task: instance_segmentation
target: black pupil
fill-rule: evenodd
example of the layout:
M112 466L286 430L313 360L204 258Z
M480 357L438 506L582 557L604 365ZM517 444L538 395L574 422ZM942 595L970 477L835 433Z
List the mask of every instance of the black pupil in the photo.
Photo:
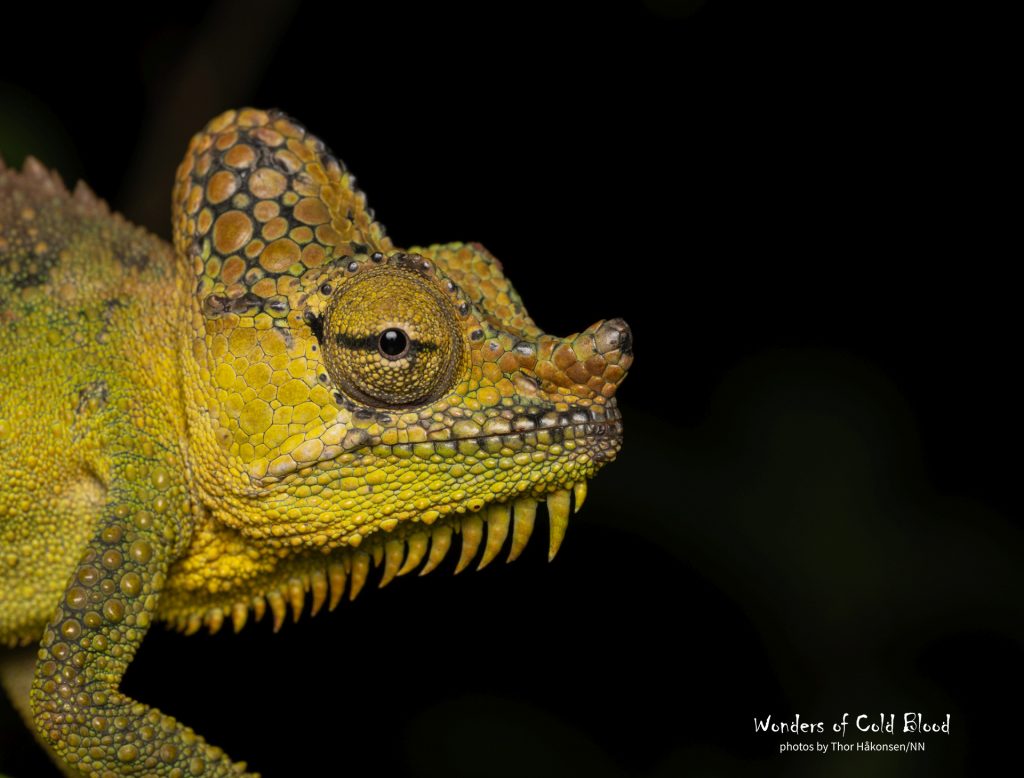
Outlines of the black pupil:
M393 357L398 356L404 353L408 346L408 337L402 330L394 328L383 331L379 339L379 348L383 355Z

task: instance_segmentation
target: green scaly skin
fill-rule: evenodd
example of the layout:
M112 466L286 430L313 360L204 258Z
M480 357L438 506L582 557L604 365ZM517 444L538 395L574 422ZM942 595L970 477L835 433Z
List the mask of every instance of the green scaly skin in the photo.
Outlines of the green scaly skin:
M482 568L507 546L516 558L530 538L538 502L548 502L550 557L562 541L573 499L579 508L589 479L619 451L622 430L613 396L632 360L630 329L620 320L603 321L567 339L545 335L534 325L496 259L478 244L449 244L399 251L393 247L348 173L314 136L280 112L246 109L222 114L193 139L174 186L174 249L112 213L81 184L70 195L57 178L31 159L22 172L0 170L0 466L7 477L0 493L0 645L38 645L37 657L0 653L0 678L44 744L67 775L212 776L250 774L184 725L118 692L119 682L152 621L161 620L188 632L230 624L237 630L269 610L278 629L291 608L296 620L308 601L311 614L359 594L373 565L382 567L380 582L440 565L458 533L463 538L456 573L479 555Z

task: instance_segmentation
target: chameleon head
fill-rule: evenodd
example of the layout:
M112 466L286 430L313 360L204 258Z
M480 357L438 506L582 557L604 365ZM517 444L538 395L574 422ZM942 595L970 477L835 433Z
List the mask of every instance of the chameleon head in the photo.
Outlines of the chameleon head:
M620 450L621 424L613 395L633 360L630 328L620 319L602 321L566 339L543 334L531 320L497 260L478 244L451 244L396 251L345 168L312 136L281 113L247 110L221 115L194 139L176 180L174 221L177 252L195 277L192 338L184 363L192 396L189 445L201 494L217 520L251 542L276 546L282 553L371 553L385 560L385 580L426 560L425 571L442 561L454 530L464 537L458 569L466 567L483 545L482 566L494 559L509 539L513 559L528 542L538 502L548 501L551 557L562 540L574 493L577 508L585 495L587 481Z

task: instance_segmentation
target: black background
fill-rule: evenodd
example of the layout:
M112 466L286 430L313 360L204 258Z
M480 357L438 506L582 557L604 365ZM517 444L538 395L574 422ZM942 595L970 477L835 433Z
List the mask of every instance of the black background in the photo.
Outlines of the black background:
M501 258L540 326L562 335L619 314L635 329L636 363L620 394L627 434L623 454L591 484L591 496L554 565L536 542L519 562L453 578L445 571L364 593L356 603L272 635L268 623L212 637L152 630L125 680L125 691L174 715L266 775L548 776L819 775L986 775L1017 743L1021 674L1019 285L1011 280L1021 248L1008 229L1017 183L1007 148L1009 110L1020 90L1006 88L1006 22L960 3L643 2L448 6L228 1L124 12L98 6L4 10L0 79L0 150L11 163L32 152L72 180L82 177L129 217L166 236L172 173L190 135L223 108L248 104L283 108L325 140L350 166L397 245L478 239ZM951 735L927 735L924 754L777 755L780 740L837 739L754 734L754 715L833 723L842 713L951 715ZM54 775L4 701L0 705L0 770L17 778Z

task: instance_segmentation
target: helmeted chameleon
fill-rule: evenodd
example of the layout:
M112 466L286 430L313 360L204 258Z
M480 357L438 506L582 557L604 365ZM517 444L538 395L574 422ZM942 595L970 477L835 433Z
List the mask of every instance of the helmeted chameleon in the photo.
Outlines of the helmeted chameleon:
M603 321L565 339L544 334L531 320L497 260L478 244L451 244L396 250L346 169L317 139L281 112L248 109L225 112L194 137L176 177L173 206L173 248L113 213L81 183L69 194L57 177L31 158L20 172L0 168L0 580L0 645L39 647L34 653L0 652L0 675L9 694L64 771L72 775L234 776L247 770L179 722L119 692L118 683L151 623L162 620L189 633L230 623L236 631L268 611L277 629L288 613L316 612L358 594L377 565L381 587L398 575L437 568L460 536L456 573L479 556L483 568L507 546L510 561L524 551L541 501L547 501L550 558L562 542L572 504L582 505L588 481L621 447L621 422L613 395L632 361L631 331L621 319Z

